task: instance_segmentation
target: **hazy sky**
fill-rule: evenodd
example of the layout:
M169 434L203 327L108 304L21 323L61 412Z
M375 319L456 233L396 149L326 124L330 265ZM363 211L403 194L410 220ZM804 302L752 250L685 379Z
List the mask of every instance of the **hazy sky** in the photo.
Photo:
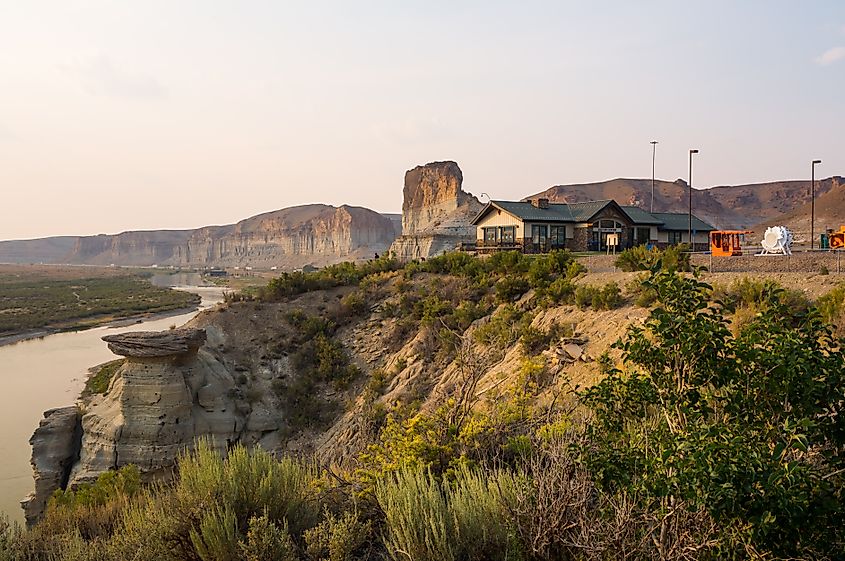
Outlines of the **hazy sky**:
M547 2L443 1L144 1L0 0L0 239L66 234L110 233L130 229L181 228L232 222L260 212L311 202L362 205L381 211L399 211L404 170L431 160L455 159L464 171L465 189L497 198L519 198L555 184L651 175L651 139L658 139L657 177L673 180L687 175L687 149L698 148L693 184L703 186L808 177L811 158L822 158L819 176L845 175L845 1L833 0Z

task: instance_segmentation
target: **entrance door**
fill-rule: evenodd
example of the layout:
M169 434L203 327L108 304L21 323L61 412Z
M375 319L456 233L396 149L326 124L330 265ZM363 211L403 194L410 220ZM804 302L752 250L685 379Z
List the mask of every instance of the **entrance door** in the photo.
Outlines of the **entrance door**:
M531 230L532 234L532 250L537 253L546 251L548 235L548 225L537 225L533 225Z

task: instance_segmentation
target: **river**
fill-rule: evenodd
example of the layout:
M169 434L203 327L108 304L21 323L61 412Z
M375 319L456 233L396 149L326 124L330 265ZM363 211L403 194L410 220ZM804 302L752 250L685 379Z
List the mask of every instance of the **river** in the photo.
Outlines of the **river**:
M142 330L166 330L172 325L181 325L193 318L198 312L194 311L173 316L162 317L118 327L100 327L89 330L56 334L0 347L0 456L0 512L13 521L23 522L23 512L18 503L34 488L30 463L31 450L28 440L40 421L45 410L74 404L83 387L89 367L117 358L100 338L105 335ZM223 288L216 287L183 285L200 281L199 275L156 275L151 281L158 286L170 286L199 294L202 298L201 310L223 301Z

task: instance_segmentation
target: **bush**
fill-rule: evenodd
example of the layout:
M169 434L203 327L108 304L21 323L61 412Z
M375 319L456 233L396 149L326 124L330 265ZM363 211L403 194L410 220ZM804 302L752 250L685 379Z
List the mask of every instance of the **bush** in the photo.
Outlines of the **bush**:
M463 469L457 471L453 480L442 484L428 471L417 469L401 471L379 483L376 490L377 501L385 514L386 535L385 544L391 558L397 560L434 561L462 559L484 561L492 561L518 559L518 550L512 540L513 531L508 522L508 508L514 501L516 482L512 475L499 471L484 475L475 470Z
M530 287L528 281L518 276L505 276L498 280L495 285L496 295L497 301L501 303L512 302L520 298Z
M452 561L456 559L455 529L445 496L437 479L428 471L417 469L404 469L377 482L376 491L376 498L385 516L386 533L384 539L389 556L396 561L405 561L410 558L416 561Z
M666 271L674 271L687 272L691 271L690 256L688 252L688 246L682 244L667 247L664 251L654 247L650 249L643 245L633 247L622 252L615 261L615 266L625 272L646 271L656 268Z
M589 285L579 285L575 291L574 298L575 304L582 309L591 307L595 310L610 310L620 307L623 301L619 287L615 282L611 282L601 287L597 287Z
M585 449L586 465L605 492L635 498L639 507L654 512L683 500L691 513L703 509L720 529L718 557L734 557L750 551L777 558L838 556L843 538L845 441L841 420L845 414L845 356L816 312L797 317L785 302L774 298L735 335L721 310L710 306L710 286L694 279L656 270L646 283L657 292L659 304L642 327L633 327L617 346L623 353L624 370L611 369L605 379L585 392L584 400L596 417L589 429L590 442ZM756 301L756 285L745 284L739 292Z
M372 537L372 522L361 522L355 512L346 512L337 517L332 512L326 512L323 521L317 526L305 532L304 537L308 556L315 561L350 561L355 558L354 554L366 548Z
M116 373L126 360L118 359L106 363L100 366L95 374L88 377L83 392L83 396L95 394L100 394L105 395L108 391L112 379Z
M816 306L824 321L831 324L835 327L837 335L841 337L845 334L845 284L841 284L817 300Z

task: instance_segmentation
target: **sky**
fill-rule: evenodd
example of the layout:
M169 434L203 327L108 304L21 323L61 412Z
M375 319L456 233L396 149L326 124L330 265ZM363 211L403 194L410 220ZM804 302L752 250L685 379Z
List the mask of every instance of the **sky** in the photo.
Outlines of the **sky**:
M696 187L808 178L811 159L822 159L817 176L845 175L845 1L777 0L699 2L666 0L568 2L437 0L329 1L101 0L0 0L0 239L112 233L133 229L188 228L233 222L261 212L312 202L364 206L382 212L400 212L404 171L427 161L456 160L463 171L465 190L499 199L520 198L557 184L651 176L651 140L658 140L656 167L659 179L687 178L687 150L697 148L693 181Z

